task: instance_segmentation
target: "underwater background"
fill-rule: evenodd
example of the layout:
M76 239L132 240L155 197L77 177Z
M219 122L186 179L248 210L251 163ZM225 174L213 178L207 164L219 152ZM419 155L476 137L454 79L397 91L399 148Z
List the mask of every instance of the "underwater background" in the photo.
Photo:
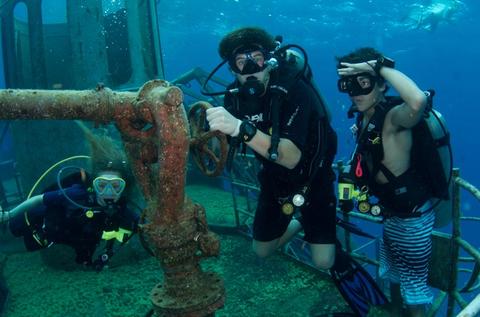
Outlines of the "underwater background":
M349 128L354 122L346 118L346 111L350 105L348 97L338 92L335 56L341 56L359 47L368 46L376 48L396 61L396 68L407 74L424 90L432 88L436 91L434 105L446 118L451 132L454 155L454 165L461 169L461 174L474 184L480 183L480 174L475 164L480 146L478 125L480 118L477 81L480 66L477 62L480 56L480 5L479 1L437 0L414 1L374 0L343 1L311 0L296 1L292 0L272 1L238 0L208 1L159 1L159 21L166 77L174 78L196 65L209 71L220 62L217 51L218 44L223 35L235 28L243 26L262 26L274 35L283 35L285 44L293 43L302 46L307 52L315 79L333 114L333 125L340 137L338 158L347 158L354 147ZM232 78L225 72L225 79Z
M282 35L284 44L298 44L306 50L316 83L330 108L333 118L333 125L339 137L339 144L336 159L348 160L354 147L354 141L350 129L355 120L347 118L346 112L350 106L348 96L337 91L336 56L342 56L359 47L372 46L395 60L397 68L413 79L422 90L434 89L436 94L433 100L434 108L442 113L450 130L454 167L460 168L460 176L478 187L480 183L480 173L476 164L480 150L480 104L477 84L480 65L477 61L480 57L480 2L473 0L425 0L421 1L369 0L344 1L312 0L297 1L293 0L271 1L239 0L212 1L159 1L159 23L167 78L186 72L193 65L198 65L210 72L220 61L217 51L218 44L223 35L235 28L243 26L261 26L274 35ZM476 222L462 224L462 235L476 247L480 248L480 239L477 234L478 226ZM477 216L480 205L470 194L462 194L462 212L467 215ZM224 66L223 78L232 78ZM395 91L391 89L388 94L395 95ZM451 228L441 228L448 233ZM189 63L182 63L183 56Z
M461 176L474 185L480 185L476 154L480 154L479 128L480 118L477 81L480 68L478 61L480 57L480 2L475 0L428 0L424 1L362 0L353 1L301 0L264 1L256 0L209 0L170 1L158 0L158 23L166 81L171 80L197 66L209 72L221 61L216 50L223 35L235 28L246 26L261 26L274 35L282 35L286 44L298 44L307 51L316 82L328 104L333 115L333 125L339 136L339 149L337 159L348 159L354 145L349 128L354 122L346 118L346 111L350 105L348 97L338 92L335 56L343 55L358 47L372 46L395 60L397 68L408 75L423 89L435 89L434 107L442 113L447 121L451 136L455 167L460 168ZM56 316L142 316L150 307L147 295L160 276L155 260L146 260L143 253L127 260L132 262L116 267L99 277L94 273L77 272L73 267L59 274L54 265L40 268L25 266L25 263L40 263L45 260L45 255L29 254L11 260L5 274L10 274L10 282L15 282L11 293L21 293L31 297L32 301L15 298L5 316ZM338 295L320 291L324 277L285 259L276 257L266 266L256 266L249 244L240 238L222 237L222 250L224 254L220 264L209 259L206 267L220 272L228 285L226 309L218 311L218 316L306 316L326 302L330 303L324 311L334 310ZM208 208L217 212L231 207L231 196L205 192L205 188L191 187L189 193ZM474 216L480 204L469 195L462 195L462 212ZM480 242L474 224L462 226L462 235L478 249ZM114 11L122 7L123 0L104 0L105 9ZM7 155L11 145L4 141L0 149L0 159ZM50 285L30 285L26 281L37 281L42 279L51 280ZM232 78L225 66L218 74L227 81ZM228 205L220 205L209 197L228 199ZM52 307L51 313L35 311L35 307ZM305 294L301 299L290 299L292 293ZM4 77L0 77L0 88L5 87ZM128 281L142 281L132 285ZM0 74L4 72L0 61ZM362 223L368 230L370 225ZM378 232L377 226L371 230Z

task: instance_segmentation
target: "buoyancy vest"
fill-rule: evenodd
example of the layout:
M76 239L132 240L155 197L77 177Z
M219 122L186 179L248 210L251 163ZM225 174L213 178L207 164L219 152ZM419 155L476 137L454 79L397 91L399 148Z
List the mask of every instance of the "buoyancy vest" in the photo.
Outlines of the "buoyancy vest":
M368 186L369 191L377 197L386 211L384 214L405 217L415 217L421 214L416 210L430 199L436 197L438 202L433 206L446 209L437 203L449 200L449 185L451 178L448 173L452 168L451 157L442 152L449 144L449 135L439 113L432 109L431 102L431 96L429 96L429 104L426 108L424 118L412 129L412 144L409 168L402 175L396 176L382 164L384 153L382 138L382 133L386 114L394 107L404 102L400 97L387 97L385 102L376 105L375 112L365 128L361 126L363 115L359 114L356 121L357 131L362 131L357 134L357 147L352 163L354 175L359 186ZM376 182L375 177L380 170L388 181L385 185ZM448 223L449 217L444 215L449 211L443 211L442 220L437 220L436 227Z
M304 149L301 160L295 169L288 171L277 164L262 157L257 156L276 179L300 187L312 181L316 177L326 177L333 181L335 176L331 170L331 165L337 149L337 136L330 123L331 117L329 108L314 81L310 66L305 67L305 62L299 54L294 51L287 50L285 59L276 70L272 71L267 94L259 100L263 105L262 118L263 122L257 125L261 130L275 132L275 121L282 121L282 104L294 101L292 91L299 89L306 89L311 95L314 111L314 115L305 124L309 126L308 140ZM229 105L228 110L237 117L245 117L245 105L239 94L226 94L225 99ZM284 97L278 100L278 105L273 97L272 87L284 86L287 92ZM228 88L238 87L238 82L234 82ZM267 128L261 126L269 124Z

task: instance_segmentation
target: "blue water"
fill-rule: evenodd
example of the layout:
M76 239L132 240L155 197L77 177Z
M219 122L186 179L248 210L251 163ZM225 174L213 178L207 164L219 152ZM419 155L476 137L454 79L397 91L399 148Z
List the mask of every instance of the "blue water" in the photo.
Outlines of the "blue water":
M158 13L166 79L171 80L194 67L199 66L209 71L220 62L217 52L218 43L227 32L242 26L261 26L273 34L284 35L284 43L292 43L300 45L306 49L318 84L333 113L333 124L339 136L339 159L348 157L353 148L353 141L348 128L353 122L346 118L346 110L349 106L348 96L338 93L336 86L335 56L343 55L358 47L373 46L396 61L397 68L408 75L423 89L436 89L435 106L445 117L451 132L455 166L460 168L462 176L475 185L480 186L480 175L475 164L478 158L480 111L476 110L480 104L477 99L480 50L479 40L480 36L480 2L476 0L457 1L453 0L416 1L410 0L363 0L359 1L305 0L260 1L246 0L158 0ZM443 5L456 7L442 18L429 24L428 15L424 15L421 23L419 12L435 4L434 9L441 9ZM480 205L469 196L462 196L462 207L466 214L474 214ZM480 248L480 242L475 233L475 227L466 225L462 228L464 236L476 246ZM62 22L64 17L50 16L46 22ZM231 76L225 68L218 74L227 79ZM58 5L56 0L43 0L50 5ZM5 86L4 77L0 76L0 88ZM3 74L3 65L0 57L0 74ZM122 4L122 0L111 0L112 3Z
M474 184L480 184L480 175L475 164L478 144L479 146L477 124L480 120L477 96L477 74L480 70L477 60L480 55L480 24L474 20L480 15L480 2L472 0L463 2L450 0L422 1L392 1L388 0L352 1L335 1L307 0L300 2L291 0L277 1L228 0L216 1L214 6L208 1L159 1L159 21L166 74L167 79L173 79L194 66L199 66L209 71L220 62L217 52L218 44L224 34L237 27L253 25L263 27L275 35L280 34L284 36L284 43L293 43L301 45L307 50L317 83L333 112L333 123L339 135L340 145L337 158L347 158L354 147L348 127L353 123L346 118L344 109L349 107L348 96L338 93L336 86L335 56L343 55L358 47L372 46L396 60L397 68L407 74L423 89L436 89L435 106L446 118L452 135L452 145L455 156L454 165L460 168L462 176ZM427 25L422 25L416 12L420 4L426 9L433 4L453 6L457 8L429 30ZM464 207L470 210L475 203L468 197L464 197ZM227 79L231 76L225 71L220 73Z

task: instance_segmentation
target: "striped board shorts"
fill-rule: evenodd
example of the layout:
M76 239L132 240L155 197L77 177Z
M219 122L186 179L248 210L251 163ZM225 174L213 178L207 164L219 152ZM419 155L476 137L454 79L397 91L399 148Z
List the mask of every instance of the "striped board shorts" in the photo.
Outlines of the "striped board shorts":
M428 266L432 251L432 241L431 237L435 216L433 210L428 211L431 206L430 201L419 209L427 210L420 217L408 218L393 217L385 219L384 223L383 238L380 249L380 269L379 273L380 277L388 280L394 283L400 284L401 295L405 304L410 305L418 305L431 303L433 299L433 295L427 284L428 274Z

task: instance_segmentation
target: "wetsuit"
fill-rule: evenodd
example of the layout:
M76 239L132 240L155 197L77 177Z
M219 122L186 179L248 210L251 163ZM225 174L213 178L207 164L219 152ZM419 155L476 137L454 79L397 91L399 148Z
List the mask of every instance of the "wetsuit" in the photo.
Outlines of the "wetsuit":
M42 205L29 211L25 214L20 214L11 219L9 224L11 232L17 237L23 236L27 250L32 251L47 247L53 243L64 244L70 246L76 251L76 263L92 263L92 255L105 232L117 231L121 228L134 232L138 222L138 216L126 206L125 202L121 201L112 207L118 210L110 216L96 203L95 194L86 189L83 185L76 184L64 190L68 197L78 204L90 207L86 210L73 205L59 190L44 193Z
M262 164L262 168L258 176L260 184L260 193L254 221L253 234L254 239L258 241L271 241L281 236L286 230L292 215L285 215L281 210L281 204L303 186L314 172L316 164L321 164L314 176L305 204L300 210L302 214L305 235L304 239L310 243L335 243L336 235L336 220L335 209L336 203L333 186L335 177L331 166L336 150L336 135L325 116L322 117L321 103L312 86L299 79L289 91L287 98L280 106L280 137L290 140L298 147L302 154L300 161L294 169L290 170L255 153ZM258 129L267 134L271 134L272 120L272 100L269 90L266 94L257 100L258 104L250 104L249 99L242 99L242 96L227 94L225 98L225 108L238 118L247 119L254 124ZM322 159L320 153L324 150Z

